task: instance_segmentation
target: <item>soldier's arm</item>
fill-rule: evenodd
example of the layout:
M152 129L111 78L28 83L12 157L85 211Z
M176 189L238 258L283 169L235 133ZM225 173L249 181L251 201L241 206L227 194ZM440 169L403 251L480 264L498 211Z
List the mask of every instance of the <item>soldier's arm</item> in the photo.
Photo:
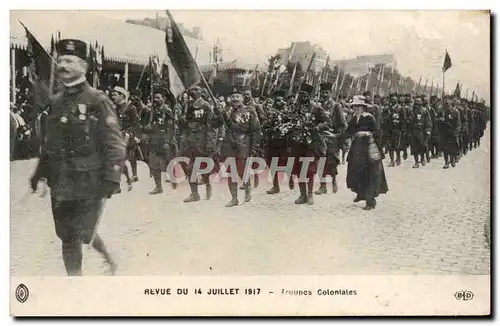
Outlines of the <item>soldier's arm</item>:
M132 126L131 127L133 135L137 135L140 134L141 128L142 128L139 115L138 114L137 110L134 106L134 108L131 113Z
M119 124L111 102L104 94L98 96L96 106L97 124L96 128L97 144L97 149L101 159L103 180L119 183L121 179L121 173L126 157L126 151Z
M251 147L252 152L258 151L260 149L261 137L262 133L261 132L261 127L259 119L257 114L255 110L250 110L250 123L251 139L252 149Z
M328 113L327 111L326 111L322 108L318 106L314 109L317 110L318 123L317 128L320 131L325 131L331 129L332 123L331 118Z
M432 128L433 124L431 115L429 110L427 108L426 113L426 118L425 123L426 121L424 128L426 133L430 133L432 130Z
M169 106L166 106L166 118L164 122L165 123L166 137L166 141L168 144L172 144L175 138L175 131L177 120L175 111Z
M338 105L335 107L336 121L338 121L338 129L333 131L337 134L339 134L339 136L344 133L344 132L347 128L347 123L342 111L342 109Z

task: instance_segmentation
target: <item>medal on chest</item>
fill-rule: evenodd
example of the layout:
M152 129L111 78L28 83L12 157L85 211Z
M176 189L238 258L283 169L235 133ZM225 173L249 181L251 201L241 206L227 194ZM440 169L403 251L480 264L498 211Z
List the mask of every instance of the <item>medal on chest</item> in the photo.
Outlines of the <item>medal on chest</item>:
M204 112L204 110L202 109L195 109L193 112L194 117L197 119L201 118L203 116Z
M235 116L235 121L239 124L243 124L249 121L250 114L249 113L249 112L246 112L242 113L237 113Z

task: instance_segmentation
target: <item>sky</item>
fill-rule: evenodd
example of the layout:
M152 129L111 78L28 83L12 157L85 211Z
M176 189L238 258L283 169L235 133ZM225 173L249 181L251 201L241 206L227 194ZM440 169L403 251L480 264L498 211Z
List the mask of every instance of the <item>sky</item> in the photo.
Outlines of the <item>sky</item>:
M427 80L429 86L434 79L434 85L438 82L442 85L443 76L441 70L446 48L452 60L452 68L446 72L445 81L447 90L453 90L457 82L463 83L463 90L469 89L469 97L474 89L478 95L488 100L490 93L490 32L489 13L484 11L323 11L172 11L175 20L184 23L185 27L190 28L197 26L201 27L204 39L210 43L219 38L224 50L224 61L237 59L250 63L264 62L280 48L289 46L292 41L310 41L318 44L328 51L333 60L371 54L391 53L395 55L400 72L417 80L422 76L422 84ZM95 14L123 21L127 18L139 19L164 15L164 10L153 10L135 11L96 11Z

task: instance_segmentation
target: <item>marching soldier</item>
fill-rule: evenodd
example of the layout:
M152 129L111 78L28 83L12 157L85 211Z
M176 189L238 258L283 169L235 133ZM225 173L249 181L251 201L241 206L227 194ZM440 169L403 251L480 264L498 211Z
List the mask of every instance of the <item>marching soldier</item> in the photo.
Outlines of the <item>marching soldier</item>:
M85 75L88 68L86 58L87 44L79 40L65 39L57 42L57 73L65 88L52 98L47 120L46 133L41 156L35 173L31 179L31 189L36 192L38 180L46 178L51 191L51 201L56 233L62 242L62 255L68 276L82 276L82 243L91 244L105 259L109 265L113 274L116 270L116 265L96 231L104 203L103 198L110 198L119 188L122 168L126 157L124 144L119 124L110 101L105 94L93 88L87 83Z
M244 177L247 158L254 156L260 151L261 137L261 128L258 116L254 109L243 104L243 94L236 89L231 96L231 108L222 114L227 128L221 150L222 162L227 158L235 158L237 173L240 178ZM225 207L231 207L239 205L238 194L238 179L229 178L228 184L232 199ZM245 202L251 201L251 189L250 180L248 186L244 188L245 192Z
M425 153L427 152L427 145L430 137L432 126L431 117L428 110L422 104L422 97L416 96L414 102L408 121L409 126L408 131L412 155L414 156L415 162L413 168L419 168L419 162L424 166L426 165ZM419 161L419 156L421 160Z
M438 116L441 109L438 102L438 98L436 95L432 95L430 99L429 111L431 115L432 123L432 128L429 147L430 151L432 155L432 158L436 158L440 157L441 151L439 126L438 123Z
M137 159L143 160L142 154L138 145L141 127L140 123L140 119L137 112L137 108L132 103L128 101L129 94L127 90L121 87L115 86L111 94L111 97L116 106L116 113L124 135L124 139L127 146L127 158L130 163L132 172L132 177L131 182L138 182L137 171ZM126 168L125 164L124 168Z
M446 96L443 109L438 113L438 123L440 131L440 137L442 141L442 145L445 163L442 169L448 169L450 164L455 168L459 153L459 148L458 139L460 135L460 127L461 121L459 112L453 105L453 101L451 96Z
M275 104L266 110L267 112L267 118L265 126L264 126L267 144L266 157L267 164L270 168L273 157L278 157L278 166L286 165L289 154L288 131L286 125L290 123L288 119L287 112L288 109L285 100L285 91L281 90L275 92L273 95L275 99L271 102ZM276 194L280 192L279 180L277 173L272 175L272 181L273 185L271 189L267 191L267 194ZM266 101L266 103L271 103L270 101ZM293 188L293 179L291 182Z
M395 93L391 93L389 106L384 110L383 114L382 125L384 132L385 141L389 154L390 160L389 167L394 167L395 165L400 166L401 162L401 152L403 149L403 136L406 134L407 122L406 112L405 107L398 103L397 94ZM396 153L396 163L394 160L394 153Z
M411 94L407 93L405 93L403 99L403 106L406 111L406 115L408 119L411 116L412 112L412 98ZM403 158L405 161L408 157L408 147L410 147L410 136L407 132L403 134Z
M292 137L291 156L295 159L292 174L299 176L299 183L300 195L295 204L307 204L311 205L314 203L313 194L314 177L317 171L317 165L320 157L325 157L327 149L326 140L323 133L331 129L331 120L329 114L319 105L313 104L310 97L313 91L313 86L303 83L300 88L297 101L293 108L291 115L295 122L291 135ZM306 174L307 181L300 179L303 163L308 163ZM305 157L313 158L312 162L299 161Z
M151 173L154 179L155 187L149 193L153 195L163 193L163 189L161 179L161 172L166 172L168 164L175 154L175 136L176 120L175 111L166 104L165 95L158 91L154 96L154 102L150 117L150 121L144 128L148 134L149 142L149 157L148 161ZM172 182L173 187L175 188L175 182Z
M424 95L424 94L420 96L422 100L422 106L428 111L430 118L431 129L430 134L426 139L426 144L425 158L427 163L430 163L430 139L432 136L432 130L435 123L435 118L433 110L430 107L429 102L426 95Z
M331 97L331 90L333 86L332 82L328 82L320 84L321 106L329 115L331 121L329 133L326 138L327 148L326 164L324 168L322 178L324 178L329 174L332 178L332 189L333 193L337 193L338 187L336 180L336 176L338 173L337 168L340 162L340 148L342 144L340 142L340 136L343 134L347 127L347 123L344 116L341 106L337 103L335 103ZM314 193L317 195L327 194L326 182L321 181L319 189Z
M469 145L469 139L470 129L469 127L471 118L469 110L467 106L466 99L462 98L461 101L457 98L457 108L459 109L461 118L461 150L460 148L461 155L466 155Z
M219 116L214 114L214 110L210 104L201 97L201 88L196 86L188 90L192 99L187 106L186 112L180 118L179 123L182 128L183 132L181 143L181 152L180 156L190 158L189 164L183 163L181 164L184 171L189 180L191 194L183 201L187 203L201 200L198 190L198 183L196 179L191 180L193 169L194 162L197 157L208 157L214 160L214 168L209 172L202 175L203 182L206 186L206 198L210 199L212 195L212 188L209 177L213 173L218 171L217 148L217 133L216 129L220 124ZM207 166L201 166L202 169Z
M266 114L263 109L262 105L258 104L258 99L254 100L252 97L251 90L249 86L245 86L243 91L243 95L244 99L243 103L245 106L253 108L257 114L259 122L262 127L266 122ZM255 174L254 177L254 187L257 188L259 184L259 175ZM248 184L243 184L240 190L244 190ZM262 150L263 148L262 143L259 149ZM262 156L262 153L257 153L258 156ZM261 139L263 138L261 135Z

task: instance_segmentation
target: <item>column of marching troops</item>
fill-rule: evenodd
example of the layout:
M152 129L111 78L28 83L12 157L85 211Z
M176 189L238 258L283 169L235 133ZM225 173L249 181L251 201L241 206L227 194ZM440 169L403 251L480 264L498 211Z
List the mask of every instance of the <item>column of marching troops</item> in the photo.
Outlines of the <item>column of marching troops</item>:
M140 92L129 93L121 87L116 87L109 96L89 85L85 77L88 67L86 59L87 43L67 38L57 43L57 74L65 88L51 98L51 103L40 117L41 148L39 162L30 180L32 192L37 191L39 181L44 180L50 188L51 204L56 234L61 239L63 259L68 275L82 275L82 243L88 244L98 251L108 263L113 274L116 270L116 264L97 232L105 200L120 191L120 181L125 173L130 190L133 183L138 181L137 163L140 159L147 163L155 185L150 195L163 193L162 174L174 158L183 157L190 159L179 163L189 181L190 193L184 202L200 201L199 185L204 185L207 200L212 196L211 175L219 171L220 164L234 159L228 183L231 199L226 206L231 207L239 204L238 190L244 190L244 202L250 201L252 189L258 185L260 176L254 175L248 180L244 179L248 158L263 157L272 169L292 162L289 187L294 188L297 181L300 194L294 203L313 205L315 195L327 194L327 176L331 176L331 186L334 193L338 190L336 178L339 164L347 162L347 188L356 193L355 202L366 201L365 210L375 209L378 195L388 192L388 187L382 162L387 151L391 160L389 166L401 165L401 153L406 160L409 147L417 168L444 154L445 168L454 167L468 151L478 147L485 130L487 117L484 104L446 96L442 102L433 96L428 103L427 97L393 94L383 99L368 93L350 98L332 98L332 83L321 83L317 99L312 85L302 83L297 94L287 96L285 91L277 91L265 100L254 99L250 89L240 88L234 90L227 100L222 97L213 100L206 89L196 85L174 101L169 90L155 89L151 106L143 105ZM201 166L203 173L194 166L196 158L209 158L216 164ZM278 177L274 174L272 188L266 192L271 195L281 192ZM322 177L319 189L313 190L315 176Z
M319 97L313 98L311 85L303 84L298 94L287 97L285 91L278 91L268 98L254 99L249 88L239 88L227 99L220 97L213 102L202 87L193 87L173 104L167 102L163 92L155 93L152 107L147 107L142 103L140 92L133 92L130 97L125 89L117 86L111 94L126 139L128 158L132 171L132 176L125 170L129 188L137 180L137 159L148 163L156 185L150 194L158 194L163 192L161 172L165 172L169 161L177 156L190 157L191 164L180 163L186 175L190 178L195 157L209 157L218 163L231 156L237 157L239 177L243 175L243 159L255 156L264 156L269 165L273 157L279 158L278 165L284 165L289 157L299 158L301 154L308 154L312 157L325 157L327 162L322 176L330 175L332 179L332 189L335 194L338 189L336 178L338 164L344 164L353 134L348 132L348 123L355 115L354 105L342 97L334 99L331 92L332 83L322 83ZM455 166L463 156L473 149L478 147L486 126L487 114L483 103L475 103L463 98L430 96L392 93L387 97L374 96L368 91L359 96L366 104L367 112L373 116L377 132L374 140L384 155L388 153L390 160L389 167L398 166L411 155L414 160L413 168L424 166L432 160L444 156L444 169ZM184 202L200 201L198 186L203 183L206 187L206 198L210 199L212 190L209 175L218 171L216 166L213 171L203 175L201 182L190 183L191 193ZM298 114L318 125L311 140L303 142L293 133L304 119L297 119ZM321 182L320 188L313 192L311 186L300 183L301 196L295 203L312 203L313 193L319 195L327 193L326 183ZM251 181L258 187L259 177L255 175L253 180L242 185L247 202L251 196ZM228 206L238 205L236 182L230 182L231 201ZM274 194L280 191L278 178L274 177L273 186L267 193ZM316 159L312 164L310 174L316 174ZM301 165L295 163L293 172L299 174ZM295 183L291 177L288 184L292 190Z

